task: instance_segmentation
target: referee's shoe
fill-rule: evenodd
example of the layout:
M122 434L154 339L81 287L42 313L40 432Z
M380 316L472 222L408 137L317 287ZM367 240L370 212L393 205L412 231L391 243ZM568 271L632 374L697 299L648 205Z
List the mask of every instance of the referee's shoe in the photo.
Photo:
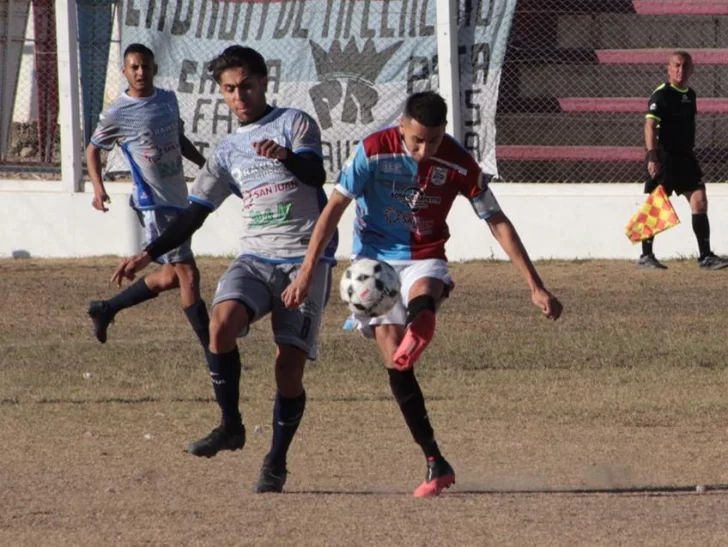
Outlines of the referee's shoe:
M711 253L702 257L698 259L698 264L700 269L709 270L719 270L728 267L728 261L716 255Z

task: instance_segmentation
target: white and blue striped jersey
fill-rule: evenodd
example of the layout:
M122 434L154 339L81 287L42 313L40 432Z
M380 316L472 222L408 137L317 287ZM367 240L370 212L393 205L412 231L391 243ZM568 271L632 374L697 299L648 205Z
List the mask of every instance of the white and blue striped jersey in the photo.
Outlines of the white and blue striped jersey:
M252 145L263 140L271 140L297 154L306 153L322 156L320 130L315 120L302 111L290 108L273 108L270 112L257 121L239 128L220 142L199 173L190 193L189 200L213 210L219 207L228 196L234 194L243 199L242 215L241 254L251 255L266 261L280 263L300 263L305 255L315 223L327 201L324 189L304 185L278 160L259 156ZM335 237L324 256L333 263L336 242Z
M160 208L184 209L187 205L187 188L184 177L180 139L183 128L176 96L172 91L156 88L151 96L140 98L131 97L125 92L101 114L97 127L90 140L96 146L110 151L115 144L119 146L128 162L133 180L133 205L140 210L148 210Z

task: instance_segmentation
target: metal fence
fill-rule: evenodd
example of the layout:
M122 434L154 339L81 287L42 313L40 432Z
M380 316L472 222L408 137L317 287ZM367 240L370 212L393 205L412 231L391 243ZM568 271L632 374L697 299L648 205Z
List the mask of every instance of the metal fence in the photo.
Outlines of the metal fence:
M666 80L666 67L671 50L681 49L690 50L697 66L690 84L698 94L698 112L696 150L704 171L706 181L724 181L728 176L725 169L728 153L728 50L723 49L728 42L728 8L725 4L658 0L520 0L512 27L500 88L497 119L498 166L503 177L513 181L564 182L639 182L645 178L643 126L648 97L657 86Z
M663 80L670 50L686 49L692 52L697 66L691 83L698 95L697 153L708 181L726 180L724 166L728 157L728 99L724 99L728 74L728 9L716 2L697 3L672 0L518 0L500 76L494 132L499 175L512 182L635 182L644 179L643 122L648 95ZM393 65L406 74L407 91L437 87L437 56L419 55L411 40L436 39L432 21L427 15L435 0L411 0L397 17L382 15L395 1L324 1L315 16L320 35L314 36L304 14L304 3L309 16L314 2L288 2L291 10L274 12L277 2L235 1L123 2L119 0L77 0L81 83L83 102L81 125L87 141L101 110L123 90L120 74L120 23L136 23L140 29L159 28L176 36L189 35L190 41L178 41L179 63L160 67L159 85L177 90L182 109L192 117L186 128L201 149L206 150L233 128L233 120L206 71L205 63L228 44L265 41L261 51L270 62L269 98L275 102L287 92L304 94L323 129L339 131L334 138L324 138L328 165L333 173L344 161L362 135L360 125L382 126L394 120L376 105L403 103L403 91L371 84ZM0 111L0 169L3 165L43 166L58 165L58 97L52 0L0 0L0 61L4 86ZM494 1L460 0L459 22L479 21L486 29ZM291 81L287 76L299 61L291 37L310 50L315 82ZM460 67L477 80L479 71L500 68L461 46ZM464 124L472 123L472 92L463 88ZM464 127L470 136L493 135L492 127ZM392 40L387 47L379 47L367 38L386 36ZM396 55L406 55L406 62L386 64ZM168 45L151 43L153 49Z
M0 108L0 161L34 165L47 165L59 162L58 152L59 138L57 122L58 110L58 93L54 4L52 0L3 0L0 5L0 66L2 85L2 104Z

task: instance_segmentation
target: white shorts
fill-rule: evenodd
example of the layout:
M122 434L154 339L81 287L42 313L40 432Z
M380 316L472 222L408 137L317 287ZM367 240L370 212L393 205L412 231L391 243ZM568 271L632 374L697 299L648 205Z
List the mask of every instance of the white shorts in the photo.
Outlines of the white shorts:
M347 330L352 329L358 329L368 338L373 338L374 334L373 327L379 325L386 325L390 324L401 325L406 325L406 311L409 300L409 293L413 285L419 280L425 278L433 278L441 280L449 290L455 286L449 274L448 262L440 259L423 259L425 260L393 261L388 263L397 271L401 282L400 299L390 312L385 315L372 318L352 314L343 327Z

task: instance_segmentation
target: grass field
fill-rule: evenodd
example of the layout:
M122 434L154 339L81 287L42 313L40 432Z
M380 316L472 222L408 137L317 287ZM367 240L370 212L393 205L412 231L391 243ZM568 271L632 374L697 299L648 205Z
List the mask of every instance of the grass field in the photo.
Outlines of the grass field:
M0 261L0 439L0 545L610 545L728 545L728 382L727 272L701 272L692 261L672 262L667 272L640 272L627 262L558 262L538 264L541 274L566 307L562 321L549 323L530 302L525 285L511 265L493 262L453 265L457 289L441 311L436 339L417 368L441 447L457 471L457 485L435 500L415 500L410 494L424 477L424 462L392 400L386 376L373 343L342 329L344 306L332 298L321 337L320 360L310 366L305 380L310 403L290 455L286 495L253 495L251 490L270 441L270 416L274 394L272 341L268 321L261 322L240 345L243 358L242 408L249 434L245 450L203 461L183 452L184 447L216 425L217 413L202 356L173 292L118 316L105 346L94 341L85 312L86 301L116 292L107 282L116 259L79 261ZM209 301L228 260L202 260L204 296Z

